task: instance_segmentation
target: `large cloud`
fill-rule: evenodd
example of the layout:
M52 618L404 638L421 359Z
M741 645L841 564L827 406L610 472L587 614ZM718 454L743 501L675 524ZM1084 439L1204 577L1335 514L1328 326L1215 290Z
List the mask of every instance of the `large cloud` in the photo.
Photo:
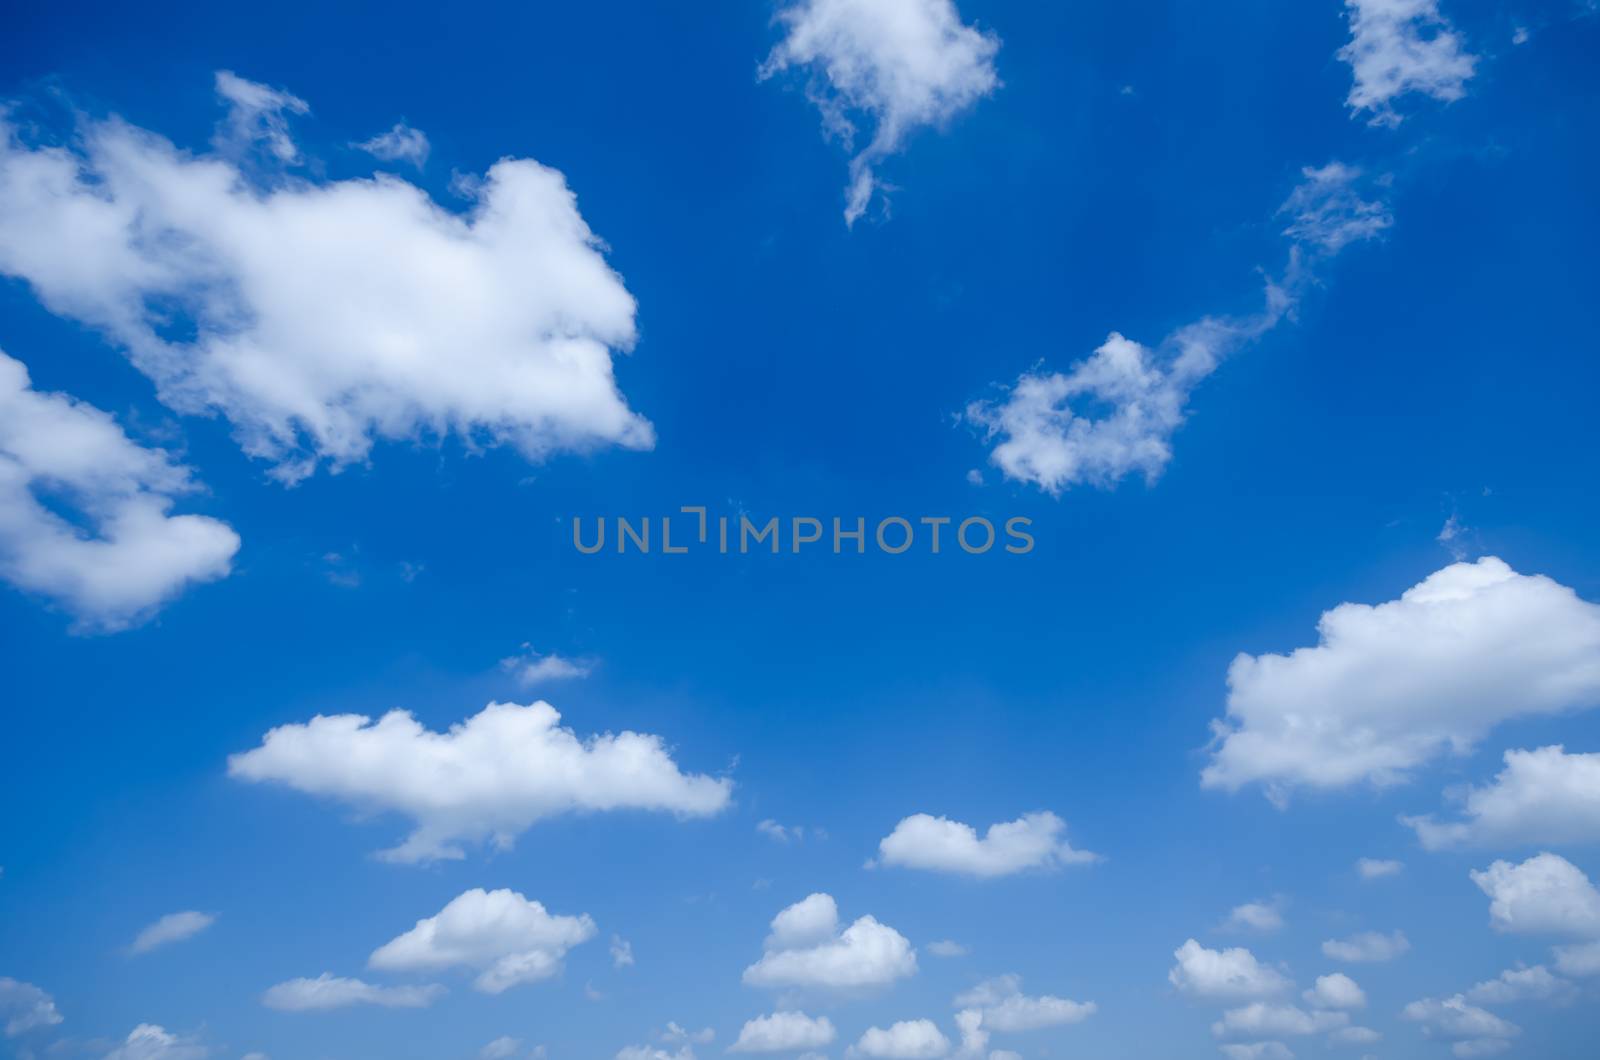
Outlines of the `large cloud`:
M1356 113L1370 112L1373 125L1398 125L1402 119L1392 106L1396 98L1414 91L1448 103L1463 97L1465 82L1473 76L1477 58L1465 51L1460 37L1439 11L1437 0L1346 0L1352 37L1337 55L1351 67L1354 79L1347 102Z
M76 117L77 136L65 147L31 145L0 121L0 272L27 280L48 308L103 331L155 382L165 403L186 413L227 415L244 450L276 465L275 474L293 481L324 461L336 468L365 459L376 440L457 434L469 443L509 444L533 460L556 450L653 445L652 428L625 405L613 378L612 352L634 344L636 303L605 259L561 174L530 160L502 159L471 190L472 206L464 215L437 206L423 190L392 175L328 182L293 175L282 167L298 158L285 117L305 105L287 94L222 73L217 88L230 108L215 153L194 155L124 121ZM263 145L264 178L237 159L247 139Z
M58 602L84 629L117 630L139 622L190 584L225 577L240 543L238 535L222 521L202 516L169 514L176 497L196 489L189 470L173 462L166 453L133 443L109 415L67 395L33 390L25 365L0 352L0 579ZM63 503L82 519L69 520L50 506Z
M4 1032L7 1037L15 1037L30 1031L60 1024L63 1019L52 997L38 986L7 977L0 977L0 1017L5 1020Z
M764 1053L773 1052L798 1052L823 1048L835 1039L836 1031L831 1021L826 1017L813 1018L800 1011L781 1011L749 1020L742 1027L736 1042L729 1048L730 1052Z
M473 985L484 993L498 994L515 985L547 979L560 971L567 951L595 936L596 926L587 915L571 916L551 915L541 903L505 888L490 892L472 888L451 901L437 915L417 921L415 927L375 950L368 961L371 968L390 971L410 971L465 967L480 971Z
M627 731L579 739L547 702L526 705L495 703L444 733L428 731L409 713L395 710L376 721L357 715L317 716L307 723L286 725L269 731L258 748L229 758L229 774L241 780L278 782L308 793L340 799L365 809L396 811L414 819L417 829L386 857L405 863L463 856L455 841L490 838L503 847L539 819L566 812L636 809L669 811L684 816L710 816L728 806L732 785L728 779L681 773L659 737Z
M1600 938L1600 893L1582 870L1557 854L1542 853L1515 865L1500 859L1484 870L1470 872L1471 879L1491 899L1490 922L1495 930L1508 933L1565 935L1586 938Z
M916 973L916 956L907 938L871 916L862 916L840 931L836 903L830 895L818 893L782 910L773 920L762 958L744 970L743 980L746 984L767 987L796 987L840 991L881 986Z
M995 38L963 23L952 0L797 0L778 14L787 33L762 66L763 78L789 68L805 68L813 75L809 95L823 113L826 131L850 143L857 132L854 122L863 118L873 124L872 139L851 161L845 218L850 225L865 212L875 192L883 188L874 167L901 148L908 134L920 127L941 125L991 92L1000 84L993 63L1000 42Z
M1203 998L1244 1000L1267 997L1287 991L1292 984L1283 974L1271 967L1260 963L1247 948L1231 948L1219 951L1205 948L1194 939L1189 939L1174 953L1177 963L1169 972L1168 978L1172 985L1184 993Z
M1239 655L1229 668L1227 718L1213 723L1218 745L1202 775L1204 786L1234 790L1253 782L1266 783L1269 795L1281 800L1296 785L1330 790L1364 782L1382 786L1404 781L1409 771L1446 752L1466 752L1493 726L1512 719L1571 711L1600 703L1600 609L1546 576L1523 576L1495 557L1445 567L1392 601L1374 606L1347 602L1323 614L1318 626L1319 644L1284 655Z
M1532 750L1509 750L1504 753L1505 767L1490 786L1473 788L1461 797L1465 820L1440 822L1430 815L1401 817L1402 822L1413 828L1425 849L1436 850L1459 847L1578 844L1600 842L1600 754L1567 754L1560 744Z
M1072 848L1065 838L1065 821L1048 811L1026 814L1014 821L990 825L981 839L972 826L942 817L919 813L902 819L890 834L880 841L877 864L992 878L1026 871L1097 861L1098 855Z
M353 978L336 977L326 973L314 979L303 978L287 981L273 986L263 994L262 1003L267 1007L282 1011L322 1011L358 1005L370 1005L389 1008L425 1008L444 995L445 987L436 984L419 986L378 986Z

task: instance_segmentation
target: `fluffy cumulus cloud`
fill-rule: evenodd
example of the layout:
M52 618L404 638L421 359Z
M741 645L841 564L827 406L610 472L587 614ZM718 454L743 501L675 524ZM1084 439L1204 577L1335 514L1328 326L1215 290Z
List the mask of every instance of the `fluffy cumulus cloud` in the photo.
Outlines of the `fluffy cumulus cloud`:
M635 343L635 301L606 261L561 173L530 160L504 158L470 187L473 202L464 214L445 209L414 185L391 175L336 181L315 181L284 168L299 157L287 121L305 105L286 93L221 74L217 86L229 109L214 153L192 153L120 120L73 116L78 133L67 146L33 145L0 121L0 273L26 280L48 309L104 332L156 383L161 399L179 412L226 415L246 453L273 463L275 475L291 481L312 473L320 462L336 468L366 459L376 440L456 435L471 445L505 444L536 460L554 451L653 445L652 427L628 408L616 386L612 356ZM243 143L259 149L240 158Z
M226 576L241 541L228 525L207 516L170 514L176 499L197 489L190 472L160 450L143 447L131 440L108 414L67 395L34 390L24 364L0 352L0 580L53 601L75 617L81 629L110 631L125 628L142 620L189 585ZM0 213L5 210L0 186Z
M1020 976L1009 974L988 980L956 997L954 1003L958 1009L976 1011L981 1017L981 1026L984 1030L1005 1033L1027 1031L1081 1022L1098 1011L1095 1002L1078 1002L1053 996L1028 996L1022 992Z
M1015 821L992 824L981 838L972 826L942 817L918 814L902 819L891 833L880 841L876 864L968 875L983 878L1005 876L1031 869L1045 869L1097 861L1098 855L1072 848L1065 838L1065 821L1050 812L1027 813Z
M1463 1058L1493 1055L1507 1048L1511 1040L1520 1034L1520 1028L1508 1021L1469 1003L1461 994L1441 1000L1429 998L1410 1003L1403 1010L1402 1017L1420 1025L1427 1036L1451 1042L1454 1055Z
M1471 879L1490 899L1490 923L1495 930L1508 933L1565 935L1583 938L1600 938L1600 892L1581 869L1558 855L1542 852L1517 865L1500 859L1484 870L1470 872Z
M1229 930L1269 933L1281 930L1284 925L1281 900L1249 902L1233 908L1223 926Z
M60 1024L63 1019L52 997L43 990L32 984L7 977L0 977L0 1020L4 1020L4 1029L6 1037L16 1037L31 1031Z
M1431 815L1402 817L1402 821L1416 831L1419 840L1426 849L1437 850L1461 847L1582 844L1600 842L1600 754L1568 754L1561 745L1530 750L1509 750L1504 753L1505 767L1489 786L1472 788L1461 797L1463 819L1441 822Z
M1271 1038L1320 1034L1346 1027L1349 1022L1348 1013L1327 1009L1308 1011L1292 1005L1263 1002L1253 1002L1247 1005L1225 1011L1221 1019L1212 1025L1212 1032L1217 1037Z
M1174 954L1177 962L1168 974L1169 982L1183 993L1208 999L1240 1000L1269 997L1287 991L1292 985L1283 974L1270 966L1261 964L1249 950L1241 947L1213 950L1204 947L1194 939L1188 939Z
M799 1052L823 1048L833 1042L836 1036L834 1025L827 1017L812 1018L800 1011L781 1011L751 1019L744 1024L735 1043L730 1047L729 1052L767 1053L778 1052Z
M931 1020L923 1019L897 1022L885 1029L874 1026L867 1029L852 1048L854 1054L878 1060L936 1060L950 1052L951 1042Z
M394 861L415 862L464 856L458 841L489 838L503 848L539 819L567 812L638 809L668 811L684 817L713 815L728 806L733 785L728 779L682 773L658 736L626 731L579 738L550 705L542 701L526 706L497 702L446 732L430 732L406 711L394 711L375 722L359 715L317 716L307 723L285 725L268 732L259 748L230 757L229 774L239 780L280 783L306 793L337 799L365 810L398 812L415 820L416 828L402 845L384 855Z
M875 170L884 159L900 150L909 134L920 128L942 125L993 91L999 83L993 61L1000 45L995 37L964 23L952 0L797 0L778 13L785 35L761 67L764 78L789 69L804 69L810 76L808 95L823 113L825 129L854 149L860 121L870 126L870 140L852 158L846 197L845 222L852 225L867 209L875 193L884 188Z
M1465 84L1473 75L1477 58L1466 51L1462 39L1439 9L1438 0L1345 0L1352 39L1337 54L1352 69L1353 84L1346 102L1358 114L1368 114L1373 125L1398 125L1402 119L1393 106L1395 99L1413 91L1448 103L1465 95Z
M763 957L743 972L743 982L752 986L810 988L835 991L876 987L916 974L916 956L907 938L869 915L861 917L840 931L836 903L829 894L815 893L781 911L772 922Z
M105 1055L105 1060L202 1060L211 1055L211 1051L198 1041L171 1033L158 1025L140 1024L131 1031L125 1040Z
M369 1005L388 1008L425 1008L444 995L445 987L436 984L424 985L386 986L374 985L355 978L336 977L326 973L316 978L299 978L274 985L263 994L262 1003L268 1008L291 1012L328 1010L360 1005Z
M1304 1000L1314 1008L1344 1010L1363 1008L1367 1003L1365 993L1355 981L1343 973L1331 973L1317 978L1313 987L1303 993Z
M1234 790L1257 781L1280 803L1295 786L1332 790L1364 782L1383 787L1405 780L1409 771L1445 753L1469 751L1490 728L1508 720L1574 711L1600 702L1600 608L1545 576L1519 574L1498 558L1486 557L1474 563L1456 563L1435 573L1394 600L1376 605L1344 603L1321 615L1318 644L1285 655L1237 656L1228 670L1227 718L1213 723L1217 744L1201 778L1206 787Z
M1573 984L1553 974L1543 964L1530 967L1519 967L1505 970L1497 978L1478 983L1464 994L1468 1001L1478 1004L1501 1004L1534 1001L1562 1004L1573 1000L1578 994Z
M507 888L490 892L472 888L451 901L437 915L417 921L415 927L376 950L368 960L371 968L386 971L416 971L464 967L480 971L473 986L484 993L498 994L516 985L547 979L560 971L567 951L595 936L596 926L588 916L551 915L543 905Z
M1108 489L1132 474L1154 483L1172 459L1172 438L1185 420L1190 395L1230 354L1266 335L1291 315L1305 287L1314 280L1316 263L1351 243L1376 237L1392 223L1383 200L1366 198L1362 171L1336 162L1319 169L1305 169L1302 181L1278 212L1289 217L1290 258L1281 278L1267 281L1261 311L1240 317L1208 316L1177 329L1153 349L1114 331L1092 355L1064 372L1027 371L998 399L972 402L964 415L993 444L989 461L1009 479L1034 485L1053 496L1078 484Z
M1375 963L1393 960L1409 952L1411 945L1403 932L1397 930L1389 934L1371 931L1359 933L1344 939L1331 939L1323 942L1321 948L1324 955L1331 959L1351 963Z
M188 939L211 927L216 921L216 915L195 911L185 911L165 915L141 931L130 946L130 952L137 955L149 952L162 946Z

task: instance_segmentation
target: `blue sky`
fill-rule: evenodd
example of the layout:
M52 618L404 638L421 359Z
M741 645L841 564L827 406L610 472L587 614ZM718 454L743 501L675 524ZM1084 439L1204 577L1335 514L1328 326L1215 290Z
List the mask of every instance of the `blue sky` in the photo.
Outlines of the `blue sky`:
M1040 5L937 0L807 0L798 3L236 10L65 5L13 15L0 47L0 620L6 736L0 754L0 1055L134 1058L700 1058L736 1051L865 1058L1587 1056L1600 1006L1600 578L1595 471L1598 19L1579 1ZM781 553L579 554L571 523L672 516L681 542L699 505L715 517L783 522ZM1029 552L932 550L924 518L1028 519ZM867 549L789 546L793 518L865 520ZM903 555L875 548L871 528L899 516L918 532Z

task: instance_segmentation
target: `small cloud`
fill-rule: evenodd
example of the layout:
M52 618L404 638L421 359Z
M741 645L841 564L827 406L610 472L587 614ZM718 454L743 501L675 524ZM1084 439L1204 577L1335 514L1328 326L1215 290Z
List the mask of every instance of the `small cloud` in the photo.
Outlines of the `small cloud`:
M195 911L184 911L166 915L141 931L128 949L132 955L141 955L165 945L189 939L212 926L217 920L216 915Z
M1397 860L1379 859L1363 857L1356 862L1356 871L1361 878L1368 881L1398 875L1404 868L1403 863Z
M926 945L925 950L931 955L944 958L953 958L967 955L969 951L965 946L952 940L945 939L931 942Z
M500 660L500 668L510 674L525 688L550 681L583 678L591 674L596 663L591 659L572 659L553 653L545 654L533 650L530 644L524 643L520 654Z
M1280 930L1284 925L1282 910L1284 902L1281 897L1266 901L1255 901L1235 907L1223 925L1224 930L1270 933Z
M1408 953L1411 946L1403 932L1396 931L1387 935L1377 932L1364 932L1343 940L1325 940L1321 947L1323 954L1330 959L1346 962L1386 962Z
M800 825L786 826L772 819L765 819L756 824L757 831L780 843L798 842L803 841L807 833L806 827ZM826 838L826 833L820 829L811 829L817 838Z
M1516 45L1521 45L1526 43L1530 38L1530 31L1525 27L1520 25L1513 28L1512 43Z
M970 485L976 486L980 486L984 485L984 477L982 472L978 468L968 469L965 478Z
M611 940L610 953L614 967L619 968L633 966L635 961L630 943L619 936L613 935Z
M352 145L384 161L396 162L403 161L421 169L424 165L432 147L424 133L408 126L403 122L398 122L388 131L372 138Z

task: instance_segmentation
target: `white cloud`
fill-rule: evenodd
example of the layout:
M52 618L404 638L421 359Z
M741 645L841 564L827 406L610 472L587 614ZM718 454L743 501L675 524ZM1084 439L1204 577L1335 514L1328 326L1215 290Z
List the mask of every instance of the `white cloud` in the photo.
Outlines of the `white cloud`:
M961 944L952 940L944 939L928 943L924 948L930 955L943 958L952 958L964 956L969 952L967 948Z
M1561 744L1530 750L1507 750L1504 754L1505 767L1490 786L1470 789L1462 798L1465 820L1439 823L1432 815L1401 817L1402 822L1414 829L1422 845L1430 850L1497 845L1556 845L1600 842L1600 754L1566 754Z
M1386 962L1397 958L1410 951L1411 945L1403 932L1397 930L1387 935L1371 931L1360 933L1343 940L1330 939L1323 942L1321 948L1324 955L1331 959L1345 962L1364 963Z
M1390 224L1387 205L1363 198L1357 191L1361 171L1335 162L1320 169L1305 169L1304 179L1278 212L1292 215L1286 234L1293 240L1283 278L1266 282L1263 309L1243 317L1208 316L1173 331L1154 350L1113 331L1092 356L1075 364L1067 373L1025 372L1000 400L972 402L964 417L995 444L989 459L1009 479L1032 484L1054 496L1077 484L1106 488L1135 473L1153 484L1172 459L1172 438L1184 421L1190 395L1232 352L1261 338L1291 316L1305 286L1313 281L1313 263L1355 241L1377 237Z
M1364 880L1370 881L1397 875L1403 871L1404 867L1402 862L1395 860L1377 859L1362 857L1356 863L1356 868L1359 876Z
M754 1018L744 1024L735 1043L729 1048L730 1052L766 1053L771 1052L795 1052L826 1047L836 1038L836 1029L827 1017L812 1018L799 1011L784 1011Z
M981 839L972 826L942 817L916 813L900 821L890 835L880 841L877 864L994 878L1033 869L1046 869L1098 860L1098 855L1073 849L1064 836L1065 822L1051 812L1027 813L1015 821L991 825Z
M25 365L0 352L0 578L20 589L50 598L74 616L81 629L113 631L139 623L189 585L227 576L240 541L230 526L207 516L169 514L176 498L197 489L188 469L174 463L165 452L135 444L107 413L66 395L33 390ZM80 519L68 519L50 505L65 505ZM0 211L4 210L4 171L0 168Z
M804 840L806 829L802 825L786 826L772 819L762 819L756 826L757 831L780 843Z
M1365 1026L1349 1026L1333 1031L1330 1035L1330 1040L1341 1044L1362 1045L1370 1045L1382 1040L1382 1035L1378 1032Z
M1281 900L1257 901L1243 904L1232 909L1224 926L1233 930L1246 930L1267 933L1275 932L1283 928L1284 922L1281 910Z
M870 1026L852 1048L855 1053L876 1060L935 1060L946 1055L950 1050L950 1041L931 1020L924 1019L897 1022L886 1029Z
M1318 977L1313 988L1305 991L1302 996L1313 1008L1345 1010L1363 1008L1367 1002L1365 994L1356 982L1342 972Z
M479 1052L479 1060L507 1060L515 1055L521 1048L522 1040L507 1036L503 1036L486 1044Z
M595 936L596 926L586 914L575 917L549 914L543 905L507 888L489 892L477 887L460 894L434 916L417 921L415 927L375 950L368 961L371 968L389 971L433 970L464 966L480 972L473 985L483 993L498 994L513 986L546 979L560 972L567 951Z
M314 979L302 978L287 981L273 986L264 993L261 1001L266 1007L283 1011L321 1011L357 1005L371 1005L390 1008L425 1008L446 993L444 986L436 985L387 987L369 984L358 979L338 977L325 973Z
M872 124L872 139L851 160L845 219L851 225L867 210L874 193L886 188L874 170L889 156L899 152L908 136L920 127L941 126L991 92L1000 84L993 64L999 40L963 23L952 0L796 0L777 14L787 33L760 68L763 79L790 68L804 68L810 75L809 96L823 114L825 130L853 148L857 120Z
M668 1043L685 1042L697 1044L708 1044L714 1040L715 1036L714 1028L707 1027L697 1031L691 1031L683 1027L674 1021L669 1021L661 1036L661 1040Z
M630 943L619 936L613 934L610 946L610 953L614 967L619 968L632 966L636 963Z
M1022 994L1020 976L1009 974L990 979L955 998L955 1007L980 1011L984 1029L1005 1033L1026 1031L1081 1022L1098 1011L1095 1002L1082 1003L1048 995L1033 997Z
M1600 975L1600 941L1554 947L1554 952L1557 969L1565 975L1580 977Z
M524 688L551 681L588 677L593 672L594 664L592 660L570 659L554 653L545 654L534 651L527 643L520 654L502 659L500 663L501 669L512 675Z
M1486 870L1470 872L1471 879L1491 899L1490 922L1495 931L1528 934L1554 934L1589 938L1600 937L1600 893L1581 869L1556 854L1541 853L1517 865L1499 859Z
M881 986L916 973L916 956L907 938L871 916L863 916L839 932L836 905L831 896L817 893L783 910L774 919L763 957L743 972L743 981L749 985L768 987L805 987L842 990Z
M1455 1055L1465 1057L1490 1055L1504 1048L1508 1041L1521 1033L1519 1027L1487 1011L1468 1003L1460 994L1441 1001L1431 998L1409 1003L1402 1012L1403 1018L1421 1025L1427 1035L1456 1043Z
M309 104L290 93L242 78L230 71L218 71L214 78L215 95L227 105L227 117L218 127L213 143L223 154L233 155L258 144L281 163L292 164L300 161L300 154L289 130L288 116L309 114Z
M1231 1043L1220 1045L1218 1050L1229 1060L1294 1060L1295 1054L1280 1041L1264 1041L1252 1043Z
M394 176L321 182L281 171L297 154L282 118L289 96L221 74L218 87L233 104L225 138L265 141L279 171L258 181L223 154L193 154L126 122L76 115L72 147L30 146L0 120L0 273L25 279L48 309L100 330L156 383L161 400L182 413L226 415L247 454L274 463L274 475L293 482L326 463L336 469L366 460L375 441L458 435L467 445L510 444L529 459L614 444L645 449L653 444L653 428L626 406L614 380L612 353L630 348L636 338L634 300L607 263L561 174L530 160L504 158L470 189L474 202L465 215L442 209L421 189Z
M1178 962L1168 973L1169 982L1180 991L1199 997L1223 999L1244 999L1266 997L1286 991L1291 985L1288 979L1274 968L1261 964L1249 950L1244 948L1231 948L1219 951L1205 948L1192 938L1173 953Z
M648 1045L637 1045L624 1047L618 1051L614 1060L695 1060L695 1053L690 1045L684 1044L675 1052L668 1052L663 1049Z
M1273 1036L1304 1036L1324 1033L1342 1028L1349 1023L1349 1015L1343 1011L1321 1010L1309 1012L1292 1005L1258 1002L1225 1011L1221 1019L1212 1025L1212 1033L1217 1037L1240 1037L1261 1038Z
M141 1024L134 1028L123 1042L106 1054L105 1060L204 1060L211 1054L208 1049L194 1040L169 1033L161 1025Z
M1505 969L1497 978L1478 983L1465 993L1467 999L1478 1004L1501 1004L1528 1001L1542 1001L1560 1004L1572 1000L1577 992L1573 984L1554 975L1542 965Z
M8 977L0 977L0 1017L5 1020L5 1033L7 1037L16 1037L33 1030L58 1025L63 1019L52 997L37 986Z
M386 132L354 145L381 160L388 161L404 161L420 169L425 165L431 149L428 139L424 133L407 125L403 122L399 122Z
M167 944L188 939L212 926L217 919L215 915L196 911L185 911L165 915L141 931L130 946L130 953L143 954Z
M1346 0L1352 38L1338 53L1338 57L1351 66L1354 82L1346 102L1357 113L1370 112L1372 124L1394 126L1402 120L1392 105L1398 97L1414 91L1448 103L1465 95L1464 83L1472 77L1477 59L1466 51L1459 35L1439 11L1437 0Z
M360 715L317 716L307 723L285 725L268 732L259 748L229 758L229 775L242 780L282 783L302 792L342 800L362 809L399 812L415 820L416 828L401 846L384 854L393 861L413 862L464 856L456 841L490 839L503 848L539 819L563 813L632 809L670 811L682 817L713 815L728 806L733 785L728 779L681 772L659 737L628 731L579 738L572 729L558 726L560 715L546 702L524 705L495 703L444 733L428 731L407 711L393 711L376 721Z
M1229 667L1227 718L1213 723L1217 745L1202 775L1203 786L1233 790L1258 781L1280 802L1295 785L1329 790L1364 782L1379 786L1398 784L1415 768L1447 752L1465 753L1493 726L1516 718L1558 714L1600 702L1600 609L1547 577L1520 575L1496 557L1451 564L1393 600L1374 606L1347 602L1321 615L1318 644L1283 655L1238 655Z

